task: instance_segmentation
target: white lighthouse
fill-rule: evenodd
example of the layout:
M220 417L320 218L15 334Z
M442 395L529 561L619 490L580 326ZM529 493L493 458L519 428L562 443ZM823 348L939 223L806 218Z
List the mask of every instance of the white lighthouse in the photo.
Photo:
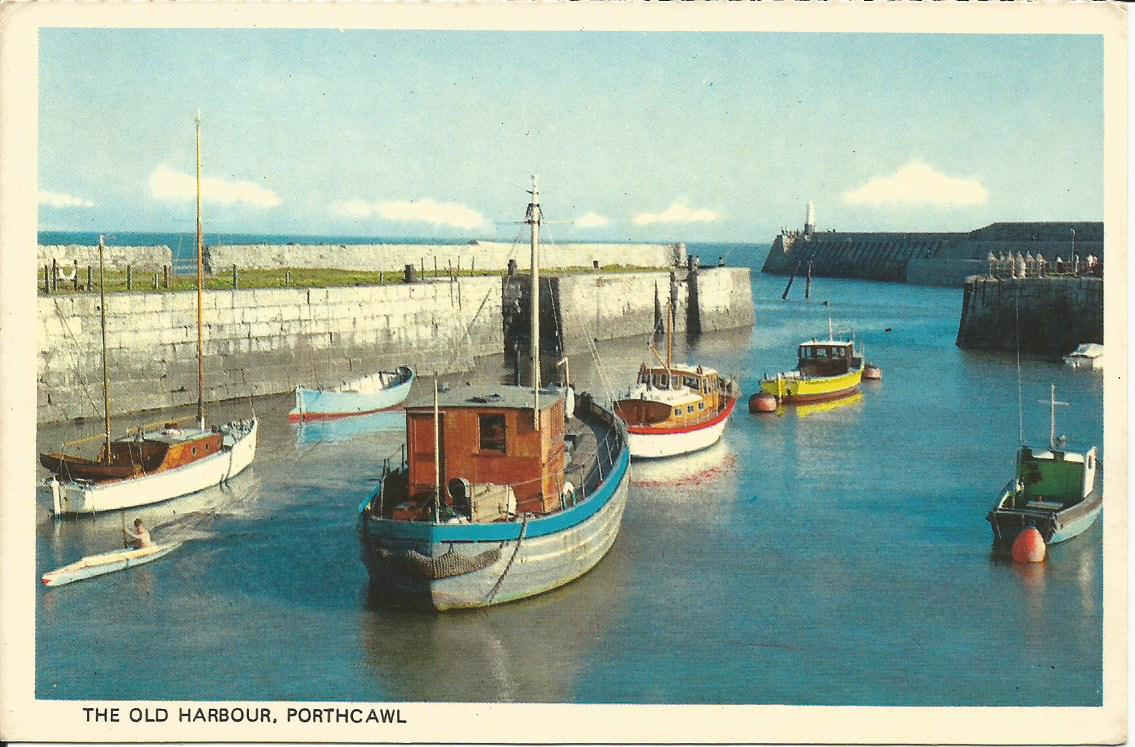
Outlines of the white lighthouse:
M810 236L814 234L816 222L815 219L815 210L813 201L809 200L807 204L804 232L805 236Z

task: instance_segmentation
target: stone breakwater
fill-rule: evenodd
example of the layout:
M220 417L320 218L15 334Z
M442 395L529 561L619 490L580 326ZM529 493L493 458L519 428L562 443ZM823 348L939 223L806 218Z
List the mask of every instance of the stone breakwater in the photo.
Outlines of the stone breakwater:
M234 266L244 269L304 268L373 271L402 271L407 263L427 271L452 269L506 271L510 260L515 260L519 269L529 269L529 252L527 242L511 244L502 242L472 241L466 244L346 244L224 245L207 247L206 263L215 273ZM617 265L644 267L667 267L687 262L684 244L627 244L573 243L545 246L541 261L545 268L587 267Z
M206 400L214 401L288 392L298 386L330 386L377 369L409 363L424 375L471 370L477 357L507 352L505 302L512 282L493 276L368 287L207 291L204 295ZM197 380L195 292L171 293L117 293L107 297L107 335L112 414L186 405L196 401ZM41 423L102 415L101 360L98 301L94 295L38 297L37 419ZM602 340L652 332L656 322L656 286L664 306L669 284L669 272L596 274L549 278L560 326L545 323L541 335L554 336L560 329L570 351L586 350L586 334ZM718 268L697 272L696 309L681 313L692 294L680 287L679 320L695 318L703 332L753 324L753 308L748 269Z
M124 271L129 264L136 270L160 271L162 267L172 265L172 250L167 246L106 246L104 250L104 266L109 270ZM98 246L80 245L39 245L37 251L37 258L39 270L55 261L65 272L77 264L84 274L88 266L98 269Z
M1022 352L1056 358L1073 350L1078 344L1086 342L1103 343L1104 320L1103 279L1091 277L991 278L978 276L969 278L965 285L962 313L956 343L961 348L1009 351L1017 350L1016 329L1020 334L1020 348Z
M956 287L961 287L969 275L988 272L988 254L1018 253L1042 256L1051 264L1059 257L1070 263L1074 255L1103 257L1103 224L1096 222L1039 222L1035 223L995 223L969 232L909 233L810 231L784 231L776 237L761 271L774 274L805 274L810 262L814 276L842 277Z

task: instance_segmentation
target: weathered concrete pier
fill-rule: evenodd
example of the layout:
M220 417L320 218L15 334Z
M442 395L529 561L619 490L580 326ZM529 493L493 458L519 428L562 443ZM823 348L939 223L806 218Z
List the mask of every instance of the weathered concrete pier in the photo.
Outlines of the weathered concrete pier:
M966 281L961 318L956 343L958 347L1015 352L1019 333L1020 350L1025 353L1057 358L1085 342L1103 343L1103 278L1064 276L1001 278L975 275Z
M526 302L511 294L509 278L493 275L364 287L215 290L204 292L206 400L214 401L288 392L298 385L329 386L379 368L409 363L424 374L472 370L476 357L499 354L510 349L504 304L514 304L510 314L526 312ZM111 412L116 414L185 405L196 400L195 292L146 293L130 292L107 296L107 338L111 377ZM98 296L79 294L38 297L37 420L49 422L85 417L102 417ZM559 320L542 326L542 346L576 352L585 349L588 339L608 339L649 333L656 327L656 290L665 295L670 284L670 272L611 273L593 272L555 278L541 284L554 302L541 307ZM703 331L753 325L754 315L748 269L717 268L694 271L676 282L682 310L696 297L696 306L679 315L685 325L690 318Z

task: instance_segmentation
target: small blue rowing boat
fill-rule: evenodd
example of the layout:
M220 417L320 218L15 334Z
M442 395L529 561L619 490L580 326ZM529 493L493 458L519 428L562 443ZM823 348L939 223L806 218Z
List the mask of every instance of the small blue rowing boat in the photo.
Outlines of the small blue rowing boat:
M319 420L373 413L391 408L401 404L409 394L415 378L415 372L411 367L403 365L392 371L379 371L328 389L309 389L298 386L295 391L296 407L289 412L289 421Z

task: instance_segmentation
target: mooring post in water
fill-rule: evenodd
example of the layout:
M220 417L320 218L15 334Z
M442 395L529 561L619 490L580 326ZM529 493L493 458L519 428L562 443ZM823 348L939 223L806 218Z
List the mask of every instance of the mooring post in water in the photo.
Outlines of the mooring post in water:
M132 290L132 265L127 263L126 270L126 287L127 291Z
M813 275L813 261L809 260L807 267L806 282L805 299L809 299Z
M235 263L232 268L232 285L233 289L239 289L239 279L238 268Z
M800 270L800 262L798 261L790 275L789 280L784 291L782 295L782 300L786 300L787 298L796 273Z
M170 265L162 265L162 284L165 289L169 289L170 285Z

